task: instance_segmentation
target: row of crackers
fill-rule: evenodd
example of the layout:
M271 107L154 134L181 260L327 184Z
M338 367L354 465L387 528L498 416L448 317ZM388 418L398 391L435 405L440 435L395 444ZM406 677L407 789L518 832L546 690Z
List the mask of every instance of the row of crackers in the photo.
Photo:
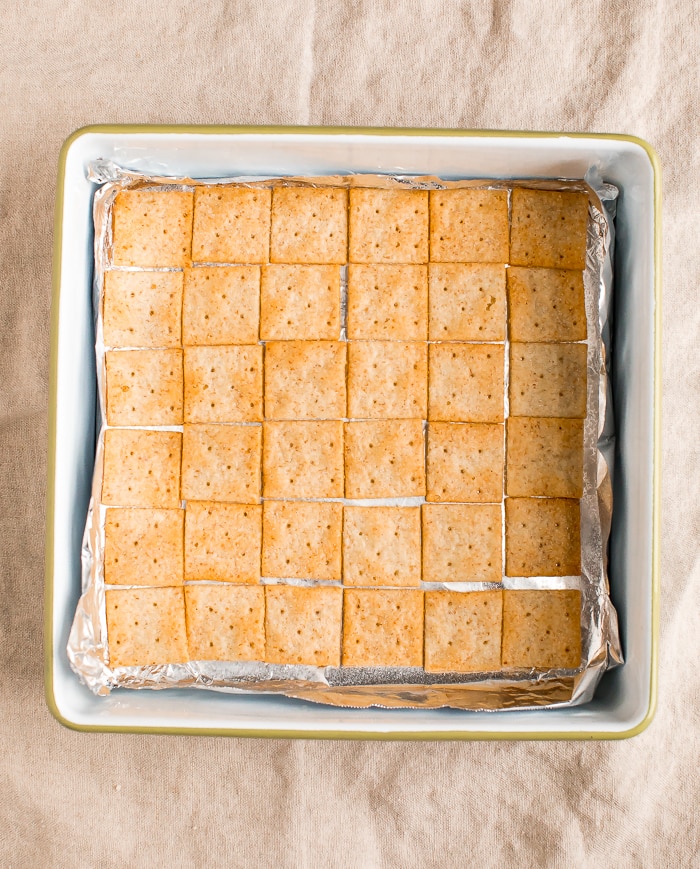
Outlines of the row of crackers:
M107 351L106 356L106 412L109 426L151 426L277 420L376 419L423 419L446 422L501 422L504 418L504 348L503 344L306 341L274 341L266 344L188 347L183 349ZM509 395L511 416L584 418L586 411L586 344L524 344L512 343L510 349Z
M264 498L299 499L345 498L356 499L422 497L434 502L500 502L503 496L581 498L583 489L583 419L511 417L504 423L428 423L425 431L422 420L314 421L265 422L260 425L185 425L181 431L116 428L105 430L102 502L109 506L179 508L181 500L206 500L253 504Z
M272 664L361 667L423 667L426 672L491 672L509 668L577 668L581 659L580 594L578 590L496 590L461 594L447 591L352 589L289 586L237 587L202 585L173 588L106 591L109 663L111 667L185 663L189 661L264 661Z
M113 265L132 267L184 267L191 262L228 263L341 264L345 263L508 262L514 265L583 270L585 262L588 198L586 193L515 189L511 193L511 220L506 189L413 190L285 186L271 188L230 185L183 191L144 189L120 191L113 207Z
M339 266L272 264L185 268L178 272L106 271L105 276L103 318L104 340L107 347L176 347L188 345L252 344L260 340L338 340L341 328L341 271ZM504 341L506 334L506 296L511 340L545 342L579 341L587 337L582 272L573 270L512 267L507 270L503 264L435 263L428 265L349 265L347 281L347 335L351 340L448 341Z
M580 575L580 520L578 499L508 498L505 503L505 527L500 504L425 504L415 507L343 505L337 502L266 501L262 506L190 501L184 511L141 508L111 508L106 512L104 577L107 585L172 586L195 581L259 584L262 578L340 581L349 586L419 587L421 582L502 582L504 551L506 577Z

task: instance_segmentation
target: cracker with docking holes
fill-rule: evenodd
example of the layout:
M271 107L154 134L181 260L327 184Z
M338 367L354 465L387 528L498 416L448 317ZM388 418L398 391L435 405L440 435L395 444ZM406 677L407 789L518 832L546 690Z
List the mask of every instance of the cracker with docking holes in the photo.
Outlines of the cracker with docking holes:
M347 330L349 339L425 341L427 337L427 320L428 298L427 267L422 265L352 264L348 267L348 293Z
M251 504L259 502L260 496L262 427L242 424L219 425L215 424L184 425L183 433L181 493L184 500L205 500Z
M186 347L184 351L184 422L191 423L260 422L263 417L263 345L208 346Z
M109 506L180 508L180 471L182 444L181 432L161 431L152 431L141 429L108 429L104 436L104 463L102 489L102 502Z
M276 420L313 420L340 419L346 416L346 343L338 341L275 341L267 343L265 350L265 418Z
M429 267L429 340L434 341L504 341L506 336L506 270L503 264L477 263L431 263Z
M577 590L503 590L503 624L502 663L504 667L517 668L575 668L580 665L581 653L581 592Z
M259 318L260 270L258 266L233 266L229 267L200 267L184 270L184 285L182 323L183 345L210 345L253 344L258 340Z
M337 340L340 333L340 268L336 265L299 265L271 264L263 266L261 274L260 333L261 340Z
M226 185L228 186L199 187L195 192L192 249L192 261L204 263L264 263L268 261L269 253L271 190L259 187L254 188Z
M123 348L180 348L182 339L181 318L183 290L183 273L179 271L131 271L107 270L104 277L103 324L103 334L106 347Z
M114 589L105 591L108 653L110 668L164 664L183 663L188 661L188 655L183 587L173 588Z
M344 595L342 662L344 666L357 667L379 666L388 667L421 667L423 662L423 624L424 592L417 589L345 589Z
M276 501L267 500L263 506L263 538L262 571L265 577L331 580L340 580L341 574L342 517L343 505L333 502Z
M425 440L422 420L365 420L345 423L345 497L354 499L373 498L419 497L425 495Z
M184 548L185 580L190 581L212 581L239 584L257 584L261 575L262 505L235 504L197 501L189 501L186 506Z
M505 190L454 189L430 191L430 262L486 263L508 263L509 256L508 194Z
M245 586L194 584L185 586L186 619L189 659L195 661L263 661L265 653L264 617L265 607L265 595L263 586Z
M322 667L329 666L339 666L341 653L342 589L335 587L321 587L309 588L290 586L270 585L265 588L266 606L266 660L272 663L285 664L302 664Z
M346 585L359 586L419 586L421 578L421 535L419 507L381 507L345 506L343 530L343 580Z
M502 578L502 517L500 504L426 504L422 508L423 558L423 579L427 582L500 582Z
M428 259L428 191L410 190L387 190L356 188L350 190L349 249L349 262L354 263L426 263Z
M162 191L146 189L120 191L116 196L113 209L113 241L112 264L116 266L151 268L181 268L189 264L191 255L193 203L193 193L185 191Z
M105 526L105 582L109 585L157 586L161 587L182 585L183 579L183 545L184 511L179 509L111 508L106 511Z
M425 597L425 672L485 672L501 670L502 590L488 590L465 593L446 591L427 591Z

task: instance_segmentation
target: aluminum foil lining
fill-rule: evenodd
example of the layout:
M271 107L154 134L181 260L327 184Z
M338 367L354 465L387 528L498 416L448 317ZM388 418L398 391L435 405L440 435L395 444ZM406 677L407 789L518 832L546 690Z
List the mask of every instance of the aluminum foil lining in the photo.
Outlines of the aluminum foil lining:
M236 693L273 693L341 707L398 707L500 710L577 705L589 702L604 671L623 663L616 611L611 601L607 571L607 552L612 510L611 472L614 455L614 422L610 392L609 363L616 189L591 172L585 180L474 180L446 181L433 176L355 175L311 178L246 176L200 180L148 175L126 169L103 159L90 164L87 177L97 185L93 207L95 227L93 301L96 330L96 362L100 411L92 492L82 546L82 589L67 647L71 668L94 694L108 694L113 688L162 688L191 687ZM581 504L582 572L577 577L503 577L502 583L422 583L422 588L470 592L488 588L533 589L580 588L582 596L582 665L577 670L513 670L488 673L426 674L421 668L340 668L258 663L212 662L113 668L109 667L105 606L104 556L106 508L100 504L105 427L105 347L102 326L101 304L104 273L110 262L113 200L120 190L147 187L177 189L228 183L252 186L293 185L427 189L472 188L512 190L515 186L539 189L585 191L589 198L589 220L584 284L587 321L587 414L584 425L584 489ZM334 499L346 504L411 505L423 503L425 498L366 500ZM345 340L346 268L341 271L341 340ZM321 584L315 581L262 578L263 583L284 582L305 585ZM507 407L509 346L506 340L506 417ZM179 431L183 427L160 427Z

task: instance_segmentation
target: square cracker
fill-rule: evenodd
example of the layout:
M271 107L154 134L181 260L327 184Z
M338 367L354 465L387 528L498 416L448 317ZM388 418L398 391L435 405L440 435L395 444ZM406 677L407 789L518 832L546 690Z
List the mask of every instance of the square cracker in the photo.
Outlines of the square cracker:
M427 345L423 343L409 343L389 341L377 342L355 342L348 344L348 417L356 419L425 419L427 411Z
M217 660L222 661L263 661L265 654L264 616L265 610L265 596L263 587L197 584L185 586L185 593L188 647L190 660L195 661Z
M336 419L346 417L346 343L338 341L271 341L265 347L265 415L267 419Z
M198 425L184 425L183 434L182 475L182 497L187 500L203 500L235 502L249 504L258 502L260 497L261 455L262 427L238 424L228 425Z
M430 192L430 259L437 262L490 263L507 263L509 254L508 198L506 190L455 189L449 190L434 190Z
M172 586L182 585L183 580L183 543L184 511L180 509L167 510L123 508L111 508L106 511L104 569L105 583L119 585Z
M264 426L263 457L263 490L265 498L342 498L344 489L343 468L343 423L339 421L265 421Z
M109 667L137 666L182 663L188 662L188 655L183 588L108 589L105 593Z
M424 504L422 510L423 548L423 578L425 582L502 582L502 516L500 504Z
M586 238L588 218L588 196L585 192L532 190L516 188L511 192L511 238L510 261L513 265L566 269L585 269L586 259Z
M104 469L102 487L102 503L113 506L180 508L180 471L182 436L180 432L124 429L108 429L104 436Z
M333 265L292 265L272 264L262 267L261 290L260 335L262 340L338 340L340 332L340 268Z
M510 417L507 422L506 469L506 493L511 496L530 496L570 498L581 498L583 491L583 421L577 419Z
M345 494L347 498L378 498L419 497L425 495L425 454L423 424L422 420L371 420L345 423Z
M354 586L419 586L421 578L421 535L419 507L369 507L345 506L343 530L343 584Z
M507 498L505 502L506 530L506 575L522 577L529 576L564 576L581 575L580 502L572 499L518 498Z
M298 664L322 667L340 665L341 628L342 618L342 589L335 587L306 587L270 585L265 587L266 605L266 661L277 664Z
M560 344L512 343L510 347L509 398L509 414L513 416L584 418L586 414L587 384L587 344Z
M429 344L429 360L428 419L437 421L500 422L504 420L504 344L476 344L446 343L448 344Z
M345 264L347 257L347 191L339 188L279 187L273 190L270 262L276 263Z
M506 334L505 298L506 270L504 265L496 264L431 263L429 267L429 340L436 341L504 341Z
M113 209L113 247L112 264L116 266L133 266L147 268L184 267L190 261L193 205L193 193L185 191L170 191L139 189L121 191L116 196Z
M427 308L428 302L427 267L420 265L370 265L350 264L348 271L348 338L353 339L423 341L427 340Z
M183 272L132 272L107 270L104 277L103 332L105 347L179 347L181 343L181 316L183 289Z
M122 426L141 426L180 425L183 421L183 384L182 351L178 349L149 350L137 350L109 351L105 354L106 372L106 388L107 421L109 425Z
M183 345L207 345L252 344L258 341L259 317L260 270L258 266L200 267L186 270L184 276L184 287L182 323Z
M263 510L263 543L262 566L263 575L267 577L336 580L341 579L342 504L335 502L264 501Z
M343 666L356 667L378 666L391 667L421 667L423 662L423 636L424 596L422 591L415 589L380 590L374 589L345 589L344 594L343 646L342 660Z
M510 337L514 342L567 342L585 340L587 336L583 273L572 270L510 267L507 271L507 283Z
M428 259L428 192L418 190L389 190L356 188L349 191L349 261L356 263L426 263Z
M499 589L463 593L447 591L427 591L425 597L425 672L491 672L501 669L502 593Z
M196 262L223 263L264 263L268 260L270 225L271 190L260 187L228 186L198 187L195 192L192 249L192 259Z
M503 595L503 620L502 665L509 668L578 668L581 661L581 628L580 623L581 599L580 590L504 590Z
M480 423L462 424L430 422L428 428L427 471L427 502L449 501L458 502L501 502L503 495L504 457L504 426L500 424L484 424Z
M262 420L263 406L263 349L260 344L248 345L186 347L184 351L184 422L189 423L226 422L254 422Z
M237 584L254 584L260 582L261 570L262 511L261 505L224 504L212 502L189 501L187 505L185 515L185 577L187 581L196 580L227 582Z

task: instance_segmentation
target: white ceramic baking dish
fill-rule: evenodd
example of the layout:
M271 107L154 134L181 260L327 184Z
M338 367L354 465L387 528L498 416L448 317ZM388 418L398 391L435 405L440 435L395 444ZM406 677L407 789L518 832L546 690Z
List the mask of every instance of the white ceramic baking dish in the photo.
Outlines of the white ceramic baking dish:
M652 719L655 704L658 625L660 365L660 178L657 157L645 142L626 136L443 130L323 128L95 126L76 131L65 143L60 156L55 215L46 564L45 686L48 705L59 721L75 729L295 737L417 739L570 738L621 738L639 733ZM86 178L86 165L100 156L149 173L207 178L233 175L369 173L435 174L445 178L502 177L581 178L592 168L620 189L617 216L613 365L614 400L618 437L614 484L615 504L610 553L611 596L618 610L626 663L605 675L592 703L574 708L494 711L350 709L328 707L271 695L245 696L197 690L143 691L118 690L99 698L82 686L67 664L66 643L80 589L80 550L91 481L96 431L96 387L91 289L93 263L91 206L94 187Z

